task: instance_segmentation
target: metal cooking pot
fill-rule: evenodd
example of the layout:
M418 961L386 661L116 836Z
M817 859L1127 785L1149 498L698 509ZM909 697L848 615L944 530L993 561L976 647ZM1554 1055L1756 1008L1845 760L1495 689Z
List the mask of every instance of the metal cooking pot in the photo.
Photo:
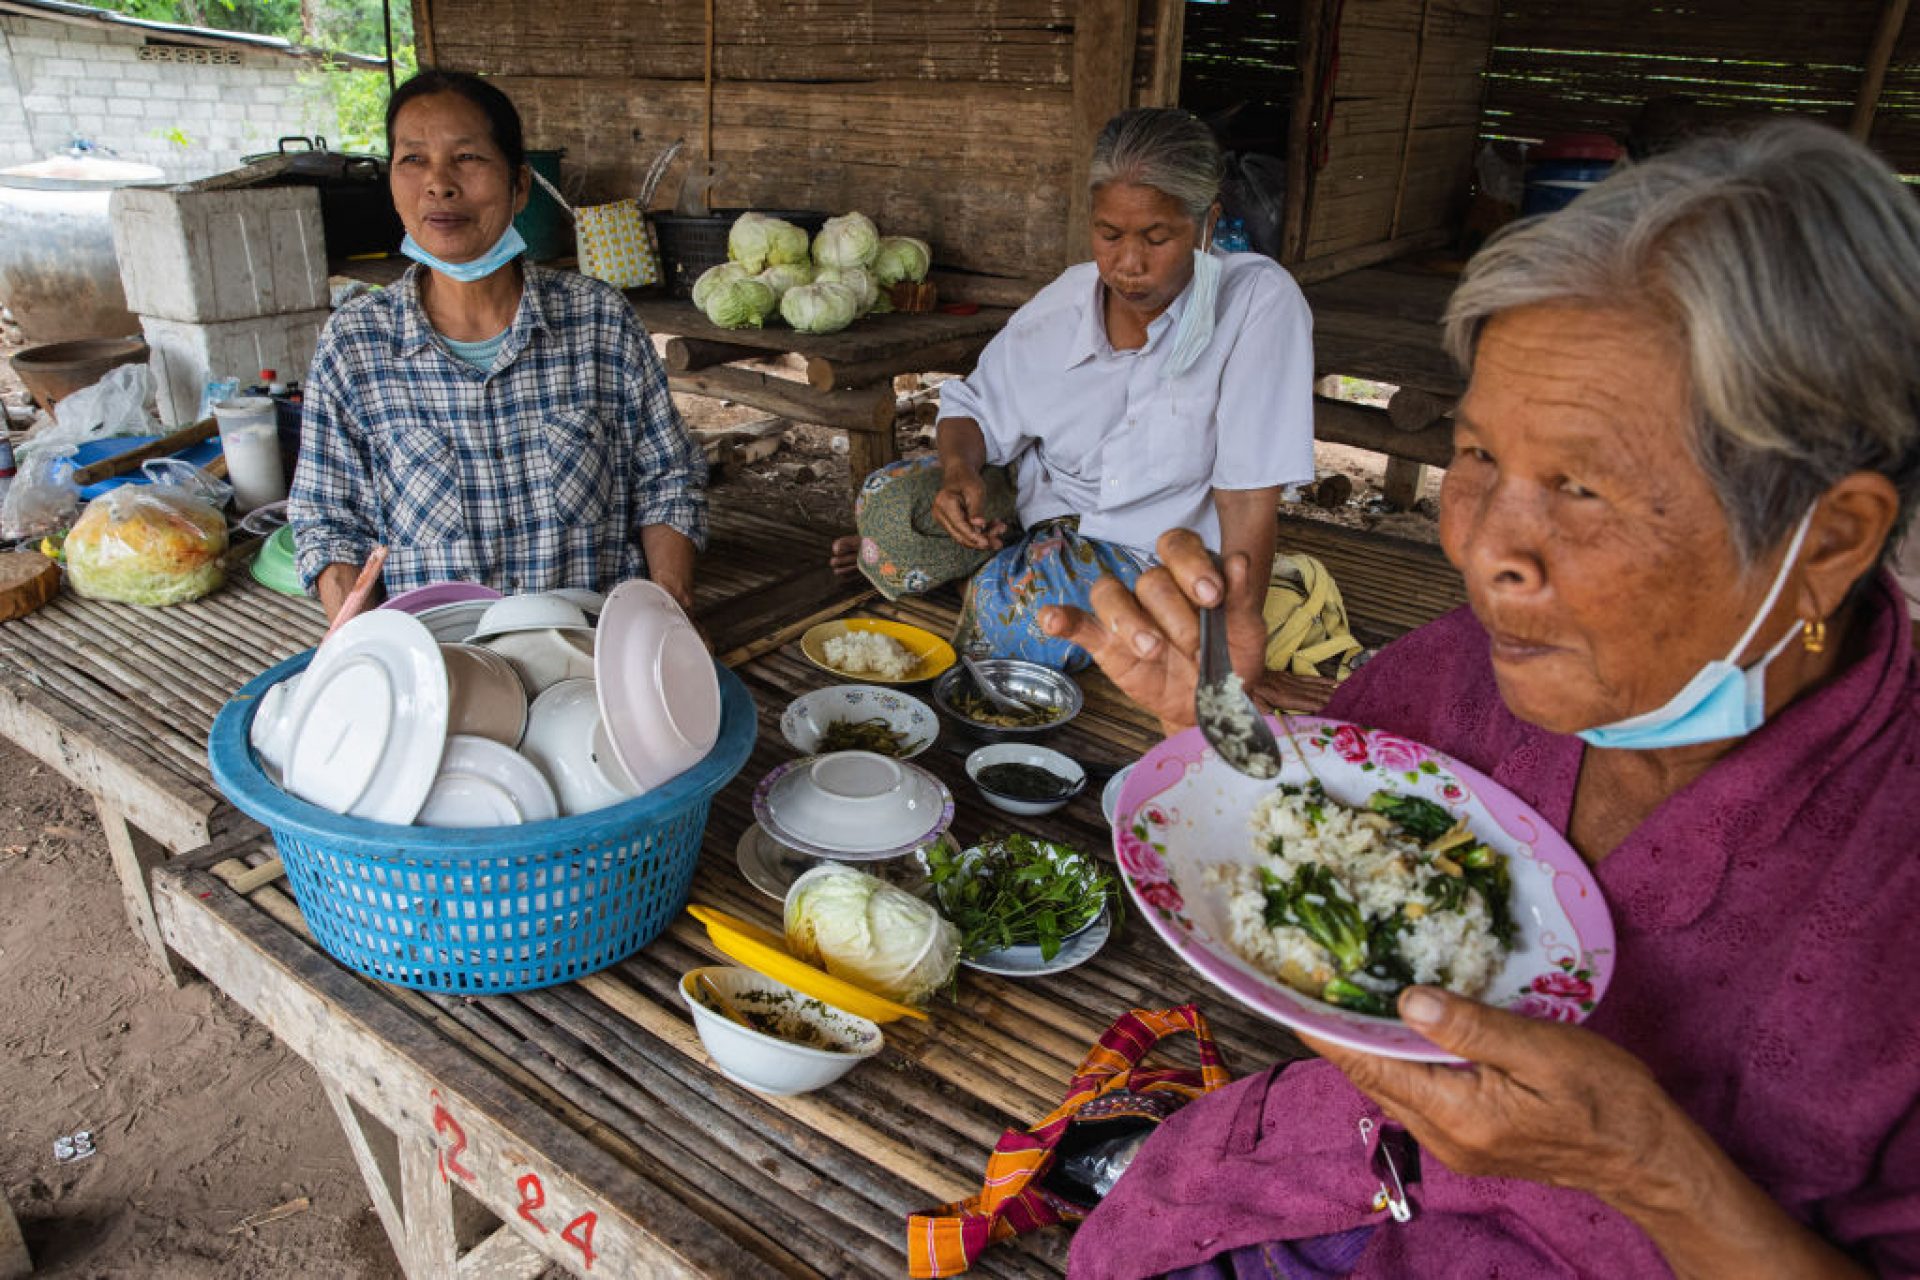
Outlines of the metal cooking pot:
M27 339L38 344L140 333L139 320L129 312L113 246L108 208L111 192L118 187L158 183L165 175L155 166L85 156L55 158L0 171L0 301L9 307Z

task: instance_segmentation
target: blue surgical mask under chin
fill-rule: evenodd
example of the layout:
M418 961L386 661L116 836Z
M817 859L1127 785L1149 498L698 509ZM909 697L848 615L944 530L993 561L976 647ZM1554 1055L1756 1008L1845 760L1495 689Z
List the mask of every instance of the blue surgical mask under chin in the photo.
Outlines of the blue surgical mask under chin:
M1795 632L1791 628L1749 668L1741 669L1736 662L1771 612L1807 534L1812 514L1811 507L1800 521L1768 594L1751 622L1725 659L1710 662L1661 707L1614 723L1578 731L1577 736L1594 747L1631 750L1654 750L1743 737L1757 729L1765 721L1765 673L1771 661L1782 651Z
M399 249L403 255L457 281L470 283L487 278L526 252L528 246L516 228L511 224L489 251L472 261L461 263L446 262L427 251L407 233Z
M1159 375L1162 381L1170 380L1187 371L1205 350L1213 338L1222 264L1220 258L1205 250L1195 250L1194 272L1190 292L1172 338L1170 349Z

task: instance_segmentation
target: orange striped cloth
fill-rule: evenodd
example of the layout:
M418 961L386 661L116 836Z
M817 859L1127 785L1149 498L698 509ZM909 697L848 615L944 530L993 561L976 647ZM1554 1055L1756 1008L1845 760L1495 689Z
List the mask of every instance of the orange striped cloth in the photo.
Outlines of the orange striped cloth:
M967 1270L988 1246L1051 1225L1080 1222L1092 1207L1074 1204L1041 1185L1063 1134L1078 1117L1142 1116L1158 1121L1185 1102L1230 1082L1205 1020L1194 1005L1161 1010L1133 1010L1120 1017L1088 1052L1072 1079L1064 1101L1028 1130L1005 1130L988 1159L981 1192L972 1198L908 1216L907 1230L909 1273L916 1280L956 1275ZM1190 1031L1198 1042L1201 1071L1171 1068L1141 1070L1140 1065L1161 1038Z

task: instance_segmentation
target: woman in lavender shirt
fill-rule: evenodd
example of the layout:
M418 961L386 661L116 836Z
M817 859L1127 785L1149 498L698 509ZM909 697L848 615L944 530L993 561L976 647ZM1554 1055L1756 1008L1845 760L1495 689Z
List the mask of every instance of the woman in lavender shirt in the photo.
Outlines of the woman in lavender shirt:
M1583 1027L1527 1020L1425 987L1402 994L1400 1016L1468 1067L1396 1062L1314 1042L1321 1059L1270 1069L1192 1105L1159 1130L1073 1243L1074 1271L1085 1276L1815 1276L1920 1273L1920 758L1920 684L1904 600L1887 565L1920 497L1920 206L1881 161L1837 132L1790 123L1690 145L1617 174L1567 208L1498 237L1472 262L1449 308L1448 339L1471 374L1442 498L1442 542L1467 582L1470 605L1393 644L1337 693L1326 713L1420 738L1489 774L1540 811L1590 862L1617 924L1618 966L1610 993ZM1173 533L1134 593L1104 581L1088 614L1055 609L1043 624L1087 647L1120 685L1175 727L1191 722L1195 604L1227 603L1244 669L1257 663L1259 629L1244 564L1229 557L1223 574L1193 536ZM1402 1127L1422 1153L1408 1221L1374 1208L1381 1177L1355 1133L1362 1120Z

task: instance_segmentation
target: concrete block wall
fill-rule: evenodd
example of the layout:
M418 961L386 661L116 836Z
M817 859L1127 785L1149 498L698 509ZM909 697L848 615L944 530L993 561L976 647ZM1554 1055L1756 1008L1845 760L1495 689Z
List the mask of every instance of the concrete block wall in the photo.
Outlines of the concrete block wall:
M272 149L280 136L335 133L333 109L322 88L300 82L318 72L314 64L266 52L237 50L238 64L144 61L139 57L144 38L139 34L9 14L0 18L0 169L61 152L76 135L113 150L121 158L160 166L170 181L183 181L237 168L243 155Z

